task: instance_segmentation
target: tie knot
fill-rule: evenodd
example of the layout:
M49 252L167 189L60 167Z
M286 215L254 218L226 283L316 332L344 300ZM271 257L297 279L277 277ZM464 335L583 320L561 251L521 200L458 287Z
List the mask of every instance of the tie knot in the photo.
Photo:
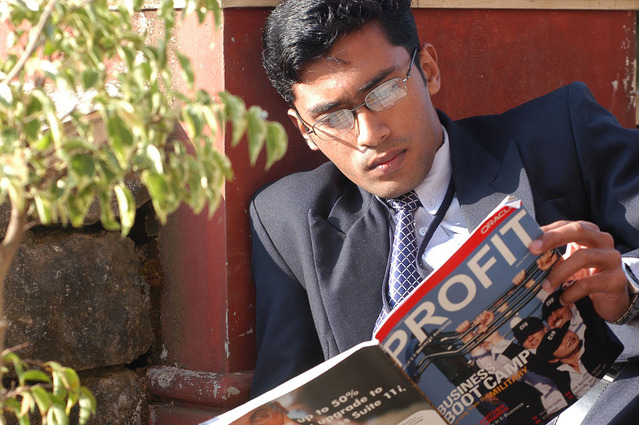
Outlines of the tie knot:
M419 199L417 195L413 189L405 194L395 198L388 199L386 200L389 206L394 209L396 213L401 212L414 212L421 204Z

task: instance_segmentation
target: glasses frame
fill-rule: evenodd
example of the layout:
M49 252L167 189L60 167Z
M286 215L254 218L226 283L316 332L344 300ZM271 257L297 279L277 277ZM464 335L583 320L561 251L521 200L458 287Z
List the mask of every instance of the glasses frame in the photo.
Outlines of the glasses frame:
M388 110L394 107L404 99L406 95L393 105L387 108L376 110L373 109L368 105L367 100L368 96L383 85L393 81L399 80L403 83L407 93L407 82L411 75L414 62L418 49L415 49L412 54L410 63L405 78L396 77L383 82L370 90L364 98L364 102L350 109L345 108L326 114L321 117L311 125L302 118L296 108L293 105L293 109L298 118L303 124L306 134L315 134L320 139L326 141L335 140L335 139L348 133L354 128L356 119L354 111L364 106L368 108L369 110L379 112ZM331 136L325 133L316 131L315 127L323 121L328 115L345 110L347 111L352 115L353 119L351 127L343 132L334 136ZM323 136L319 134L325 134Z

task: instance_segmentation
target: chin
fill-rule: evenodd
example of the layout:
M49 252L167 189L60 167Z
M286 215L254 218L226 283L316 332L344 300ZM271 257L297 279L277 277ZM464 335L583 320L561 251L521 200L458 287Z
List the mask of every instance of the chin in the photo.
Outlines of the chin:
M418 185L413 185L412 182L404 182L400 183L394 182L380 182L371 188L369 192L381 198L394 198L402 195L408 192L416 187Z

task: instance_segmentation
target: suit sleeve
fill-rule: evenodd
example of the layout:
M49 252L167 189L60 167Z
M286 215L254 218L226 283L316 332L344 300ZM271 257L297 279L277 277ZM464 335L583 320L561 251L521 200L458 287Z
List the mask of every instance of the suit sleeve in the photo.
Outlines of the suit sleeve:
M254 397L322 362L324 358L313 320L306 291L293 274L273 242L253 201L250 207L252 242L252 271L256 289L256 320L257 360L251 395Z
M583 179L593 216L592 220L603 230L612 234L617 248L625 256L639 258L639 171L639 130L623 128L611 113L598 104L586 86L582 84L573 84L568 99L573 131Z

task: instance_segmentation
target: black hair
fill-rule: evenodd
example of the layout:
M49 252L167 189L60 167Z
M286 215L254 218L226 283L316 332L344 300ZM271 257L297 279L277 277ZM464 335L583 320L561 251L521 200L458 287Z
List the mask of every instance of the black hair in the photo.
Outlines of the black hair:
M268 17L263 34L262 62L268 77L275 88L288 104L292 106L294 99L291 86L298 82L304 66L317 60L330 49L339 37L357 30L374 21L378 23L392 45L405 47L409 54L419 47L419 40L414 18L411 11L410 0L283 0Z

